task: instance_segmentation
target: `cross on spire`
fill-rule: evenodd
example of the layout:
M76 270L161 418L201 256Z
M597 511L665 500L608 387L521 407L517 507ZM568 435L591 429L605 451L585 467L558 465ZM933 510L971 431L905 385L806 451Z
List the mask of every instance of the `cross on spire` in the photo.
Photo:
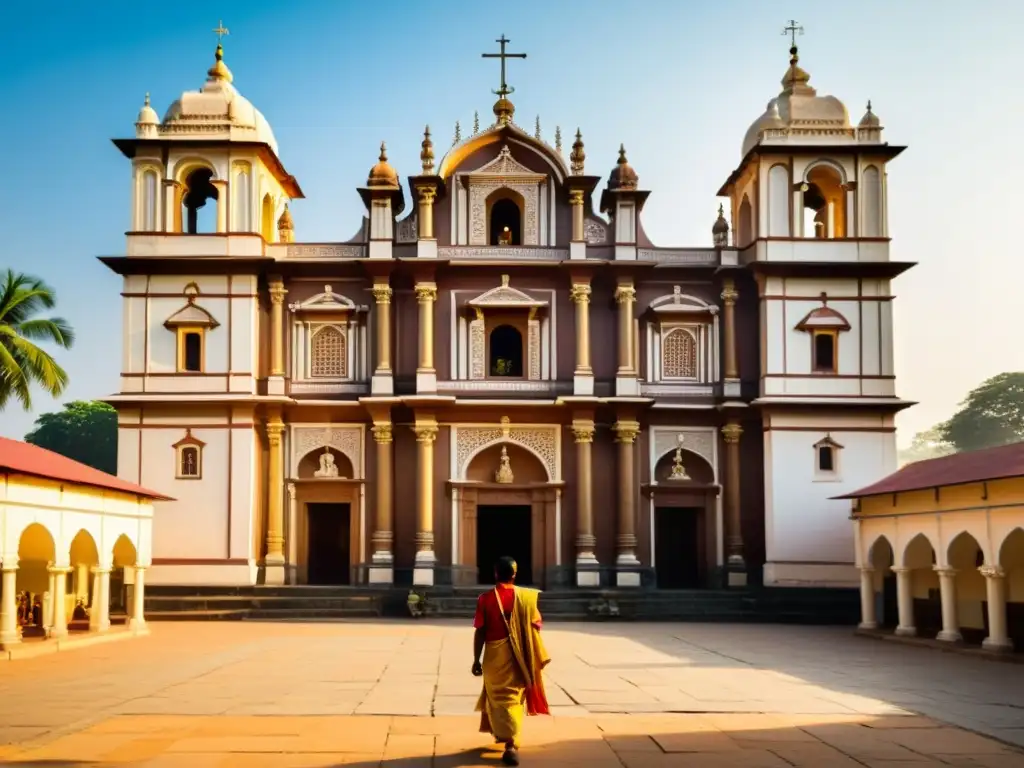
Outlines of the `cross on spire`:
M804 28L798 25L795 20L790 20L788 25L783 29L782 34L791 36L791 44L795 49L796 45L795 41L797 34L802 35L804 32Z
M501 79L500 88L492 92L500 97L504 97L514 92L514 88L507 85L506 78L506 60L510 58L517 58L526 59L528 54L522 53L516 54L510 53L506 53L506 46L510 41L502 34L501 38L495 41L500 44L500 53L483 53L482 58L499 58L501 61Z
M223 36L230 34L229 30L224 26L222 20L219 20L218 27L213 29L213 33L217 35L218 39L218 44L220 44L222 40Z

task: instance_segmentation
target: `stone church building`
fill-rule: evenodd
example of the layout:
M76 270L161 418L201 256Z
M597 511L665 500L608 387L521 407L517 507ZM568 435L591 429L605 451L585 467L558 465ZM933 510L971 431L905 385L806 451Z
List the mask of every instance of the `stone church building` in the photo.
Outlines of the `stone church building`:
M120 392L109 398L119 411L119 476L172 497L154 511L151 584L486 584L495 557L513 555L525 584L678 588L736 585L855 586L859 583L848 503L835 499L895 470L894 414L910 404L895 395L891 280L912 265L890 261L885 167L903 148L885 143L871 106L856 125L839 99L817 94L793 47L780 90L745 133L734 170L723 169L722 204L704 245L656 246L645 233L642 214L649 194L623 147L616 158L587 158L582 132L549 142L518 124L503 73L491 124L478 123L448 146L436 145L430 132L393 139L421 143L421 165L403 179L381 148L367 147L369 175L353 182L367 209L334 243L303 243L296 201L304 196L265 117L238 91L220 45L201 90L184 92L160 118L146 98L132 137L113 142L130 162L133 200L126 254L101 260L123 278L123 357Z

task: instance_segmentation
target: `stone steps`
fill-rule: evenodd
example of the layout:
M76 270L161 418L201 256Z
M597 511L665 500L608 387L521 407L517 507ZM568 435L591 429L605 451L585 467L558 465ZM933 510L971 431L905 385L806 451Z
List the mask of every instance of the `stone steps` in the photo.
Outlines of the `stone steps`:
M859 596L854 589L752 588L739 590L604 590L558 589L541 593L540 608L547 621L574 620L688 621L703 622L757 622L855 625L859 610ZM234 619L283 620L310 619L337 620L351 618L408 617L407 589L290 586L276 587L174 587L161 585L146 593L146 614L151 620L230 620ZM428 613L433 618L472 618L478 597L487 587L426 589Z

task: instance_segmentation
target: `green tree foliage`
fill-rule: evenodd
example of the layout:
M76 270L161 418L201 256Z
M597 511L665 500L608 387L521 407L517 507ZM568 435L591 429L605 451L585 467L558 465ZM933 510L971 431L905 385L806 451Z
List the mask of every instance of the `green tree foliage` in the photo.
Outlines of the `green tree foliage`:
M899 452L899 465L903 465L914 462L944 456L956 452L955 447L944 440L940 430L942 425L938 425L926 430L915 434L909 447Z
M938 426L939 432L943 440L954 446L957 451L970 451L1017 442L1024 440L1024 372L1006 372L988 379L969 393L957 412L949 420Z
M32 409L30 387L34 382L54 397L59 397L67 386L68 376L49 354L33 342L50 341L66 349L72 346L75 332L63 318L42 318L38 316L42 310L52 309L56 304L54 291L40 279L8 270L0 273L0 411L13 398L17 399L26 411Z
M64 405L63 410L44 414L37 418L34 429L25 438L27 442L45 448L113 475L117 474L117 415L115 409L108 404L96 401L74 401Z

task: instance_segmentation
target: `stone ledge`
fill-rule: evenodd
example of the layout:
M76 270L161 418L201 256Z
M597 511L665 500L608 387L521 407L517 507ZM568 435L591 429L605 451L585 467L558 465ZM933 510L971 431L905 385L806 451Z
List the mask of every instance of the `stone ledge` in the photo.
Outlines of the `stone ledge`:
M132 638L138 638L148 636L148 629L139 632L125 628L118 628L99 634L92 633L60 639L50 639L18 643L11 647L0 649L0 661L15 661L21 659L34 658L60 652L69 651L100 644Z
M934 639L911 636L898 636L884 630L859 628L853 631L855 635L872 639L893 642L913 646L928 648L939 651L1007 663L1024 664L1024 654L1009 652L990 651L976 646L945 642Z

